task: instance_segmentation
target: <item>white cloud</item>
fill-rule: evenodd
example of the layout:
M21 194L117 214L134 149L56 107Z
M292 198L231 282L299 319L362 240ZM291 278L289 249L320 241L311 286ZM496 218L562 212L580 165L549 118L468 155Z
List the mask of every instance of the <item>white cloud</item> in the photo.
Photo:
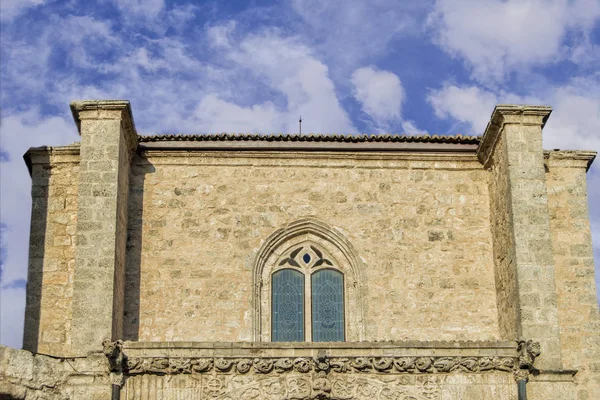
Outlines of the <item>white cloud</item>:
M263 81L270 89L281 93L285 99L285 108L282 126L274 127L286 132L297 132L297 116L302 115L305 120L302 131L325 132L351 132L355 131L353 124L338 100L333 82L330 78L327 66L313 55L311 49L302 43L297 38L281 36L277 31L266 31L257 35L250 35L241 41L239 47L227 53L225 57L237 62L237 68L246 68L257 78Z
M126 17L140 17L154 18L158 16L165 7L165 3L164 0L114 0L115 4Z
M0 19L6 22L12 20L28 9L42 5L47 2L45 0L2 0L0 3Z
M219 99L217 95L209 94L203 98L196 109L194 116L198 119L198 124L203 131L214 132L267 132L285 125L285 121L282 119L283 115L276 109L273 103L269 102L248 107L244 107Z
M580 34L586 35L600 16L600 3L596 0L507 0L437 0L428 20L436 35L436 42L449 53L463 58L472 69L473 76L483 84L489 79L500 81L511 71L554 62L567 57L570 50L564 43L566 33L571 30Z
M231 36L234 31L236 26L236 21L231 20L223 24L212 26L207 29L207 34L209 42L212 46L219 47L224 47L226 48L231 46Z
M450 118L460 122L466 122L470 124L470 127L475 134L483 134L491 113L498 100L496 95L493 93L475 86L465 87L460 87L449 84L445 84L442 89L430 93L428 97L428 102L432 105L435 114L438 118L445 119Z
M310 27L305 32L307 36L315 38L315 44L323 55L334 61L337 68L352 71L360 60L370 59L375 55L379 55L389 50L389 43L398 37L417 36L421 30L421 25L419 21L425 14L430 2L426 1L411 2L391 0L332 0L328 1L314 0L294 0L292 4L293 9L304 21Z
M388 71L381 71L371 66L357 69L352 75L351 81L354 86L353 96L361 103L363 111L373 118L378 125L385 125L393 121L400 119L402 111L402 104L405 99L405 94L400 80L398 76Z
M409 135L422 135L427 133L417 128L413 121L406 120L402 114L402 105L406 99L406 95L400 79L397 75L389 71L379 70L373 66L357 68L353 73L350 80L353 87L353 96L361 105L361 109L370 119L365 121L375 133L393 132L397 132L400 128L402 133Z
M429 133L416 127L415 123L412 121L403 121L401 124L403 134L415 136L426 135Z

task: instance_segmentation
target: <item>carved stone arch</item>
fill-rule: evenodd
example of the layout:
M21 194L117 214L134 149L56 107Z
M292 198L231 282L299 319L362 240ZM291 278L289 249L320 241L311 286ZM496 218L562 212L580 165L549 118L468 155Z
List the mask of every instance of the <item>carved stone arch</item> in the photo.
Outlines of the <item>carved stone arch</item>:
M314 218L304 218L290 223L272 233L263 243L255 257L253 268L253 341L270 341L270 281L271 275L276 269L284 268L278 265L292 249L300 245L313 246L317 247L335 261L336 267L344 273L346 310L346 341L360 341L365 340L365 332L364 315L366 307L364 294L365 286L363 270L364 264L353 246L339 230L325 223ZM310 280L310 272L306 276Z

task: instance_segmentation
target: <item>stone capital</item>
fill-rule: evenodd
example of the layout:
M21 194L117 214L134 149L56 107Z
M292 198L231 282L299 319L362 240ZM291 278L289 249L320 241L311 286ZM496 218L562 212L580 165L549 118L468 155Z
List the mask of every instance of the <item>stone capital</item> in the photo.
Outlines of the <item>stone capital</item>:
M478 157L483 166L487 165L491 156L494 151L495 145L503 131L504 125L515 124L529 126L539 126L542 130L551 113L552 108L548 106L520 105L510 105L502 104L495 107L481 140L477 152Z
M128 100L83 100L70 102L70 106L72 114L80 135L82 134L81 121L86 120L120 120L123 131L129 148L134 151L137 146L137 132L135 126L130 103Z

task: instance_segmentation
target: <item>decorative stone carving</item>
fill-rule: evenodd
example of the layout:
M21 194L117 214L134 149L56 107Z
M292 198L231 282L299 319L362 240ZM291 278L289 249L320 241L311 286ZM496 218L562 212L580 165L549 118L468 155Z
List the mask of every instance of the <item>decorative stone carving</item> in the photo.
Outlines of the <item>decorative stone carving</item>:
M520 340L518 341L519 363L519 368L531 370L533 368L533 364L535 360L540 354L540 343L529 340Z
M434 356L430 357L364 357L330 358L326 357L312 358L307 357L291 358L287 357L275 358L257 358L253 359L241 358L182 358L178 357L168 358L135 357L127 358L123 366L126 373L130 375L143 374L187 374L212 372L246 374L252 372L261 374L297 372L303 374L311 372L320 373L328 373L332 372L341 373L355 372L362 373L377 373L440 374L456 372L467 373L478 373L490 371L512 372L516 370L519 363L518 357L484 357L480 356L466 357L459 356L453 357Z
M191 384L192 390L185 386L184 381L156 375L144 377L144 381L161 390L158 394L167 400L180 398L185 393L191 398L229 400L248 399L275 400L367 400L380 399L409 400L441 400L443 378L434 376L418 375L409 380L404 376L349 374L328 373L321 371L313 374L299 374L294 372L284 375L268 375L262 374L251 377L231 374L222 374L218 375L208 374L199 375L194 381L199 384ZM138 398L144 387L135 381L143 377L134 376L129 379L122 394L130 398Z
M541 354L540 347L540 343L529 340L519 340L517 350L519 354L518 363L518 367L514 373L514 377L517 382L521 380L528 380L531 372L535 370L535 367L533 366L535 359Z
M123 352L122 350L123 346L123 342L120 340L114 341L114 342L107 338L102 341L103 351L109 362L109 367L111 372L121 372L123 363Z

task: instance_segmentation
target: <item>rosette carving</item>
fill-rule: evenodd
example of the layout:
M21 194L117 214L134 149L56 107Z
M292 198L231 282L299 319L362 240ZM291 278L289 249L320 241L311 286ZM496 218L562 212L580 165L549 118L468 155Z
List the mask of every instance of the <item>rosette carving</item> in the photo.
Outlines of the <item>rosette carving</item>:
M395 368L400 372L406 372L415 368L415 360L417 360L413 357L399 357L401 358L396 358L393 363Z
M373 361L373 367L378 371L387 371L391 369L392 368L393 360L392 358L374 358Z
M255 359L254 362L254 368L255 372L265 374L270 373L273 369L274 365L274 361L269 359Z
M433 361L431 357L420 357L416 359L415 364L416 368L421 372L426 372L432 365Z
M451 372L456 365L456 361L453 358L447 357L444 357L437 359L434 361L434 365L435 369L439 372Z
M370 359L366 357L358 357L351 361L351 367L359 371L364 371L371 368L372 364Z
M276 361L275 360L274 367L275 371L280 373L288 371L292 369L293 367L293 362L288 358L283 358Z
M191 373L191 360L184 358L175 358L169 360L168 373L170 374L187 373Z
M331 369L336 372L340 373L344 373L348 371L349 369L349 360L346 358L340 358L338 359L332 359L330 362Z
M311 371L312 367L311 360L307 358L296 358L294 361L294 370L298 372L305 373Z
M248 359L242 359L237 362L236 366L236 370L240 373L245 374L249 372L252 366L252 360Z
M214 365L217 370L221 372L226 372L230 370L234 363L234 360L230 359L220 358L218 358L214 360Z
M209 358L202 358L200 359L193 359L191 362L191 367L192 371L201 373L204 372L211 370L213 362L213 360Z

